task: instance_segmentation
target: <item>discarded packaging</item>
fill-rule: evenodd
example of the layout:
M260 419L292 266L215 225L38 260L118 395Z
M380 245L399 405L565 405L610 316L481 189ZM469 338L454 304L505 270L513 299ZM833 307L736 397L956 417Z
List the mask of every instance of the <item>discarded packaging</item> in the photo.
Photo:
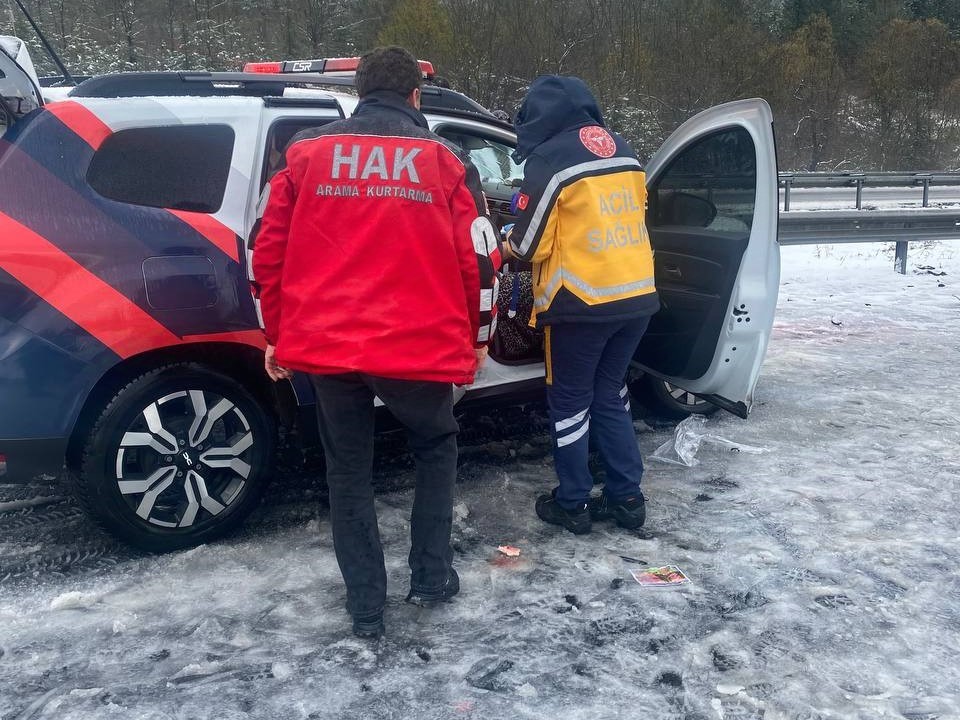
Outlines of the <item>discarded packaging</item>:
M519 557L521 553L520 549L516 547L507 545L500 545L497 549L500 553L508 557Z
M698 415L692 415L677 425L673 437L656 449L650 458L669 464L692 467L699 463L696 456L702 442L714 443L732 452L740 452L754 454L766 453L768 449L735 442L716 435L703 432L708 418Z
M667 566L653 567L642 569L634 569L629 571L637 583L643 586L650 587L668 587L689 584L690 580L679 567L671 565Z

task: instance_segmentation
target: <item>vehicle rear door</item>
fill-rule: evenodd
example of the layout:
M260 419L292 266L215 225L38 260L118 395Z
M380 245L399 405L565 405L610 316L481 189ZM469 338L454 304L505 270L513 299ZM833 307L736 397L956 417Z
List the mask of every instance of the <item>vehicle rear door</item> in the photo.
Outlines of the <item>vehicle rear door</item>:
M253 175L254 181L249 184L252 195L246 206L245 231L246 242L245 267L248 279L254 281L252 259L259 223L269 198L268 183L273 176L285 167L285 151L292 138L299 132L324 125L344 117L344 110L333 97L316 98L306 97L276 97L266 98L261 116L255 155ZM254 301L261 328L263 323L259 297Z
M642 369L742 417L747 417L772 327L779 283L779 248L777 242L778 196L776 158L770 106L762 99L753 99L724 104L704 111L680 126L647 165L648 206L647 224L655 254L655 277L662 308L653 318L635 358Z
M25 114L43 105L43 103L34 69L25 45L17 38L10 36L0 36L0 128L10 125Z

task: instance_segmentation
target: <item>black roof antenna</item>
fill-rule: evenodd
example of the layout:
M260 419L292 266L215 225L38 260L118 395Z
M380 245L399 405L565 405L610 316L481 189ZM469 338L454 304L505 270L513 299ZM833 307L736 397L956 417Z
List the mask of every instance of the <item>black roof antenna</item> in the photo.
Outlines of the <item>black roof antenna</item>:
M75 84L75 80L43 33L26 8L21 0L15 0L16 4L21 10L37 35L47 52L62 74L64 79L69 83Z

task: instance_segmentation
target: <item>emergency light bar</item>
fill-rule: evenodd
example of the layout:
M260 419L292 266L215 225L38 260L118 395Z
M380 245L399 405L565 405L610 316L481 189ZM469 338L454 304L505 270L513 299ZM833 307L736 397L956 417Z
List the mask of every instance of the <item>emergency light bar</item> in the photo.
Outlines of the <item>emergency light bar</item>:
M356 72L360 61L360 57L351 57L349 58L333 58L310 60L301 60L270 62L254 62L246 63L243 67L243 72L248 73L276 74L297 73L340 73L347 74ZM420 60L418 62L425 79L433 78L434 68L431 62Z

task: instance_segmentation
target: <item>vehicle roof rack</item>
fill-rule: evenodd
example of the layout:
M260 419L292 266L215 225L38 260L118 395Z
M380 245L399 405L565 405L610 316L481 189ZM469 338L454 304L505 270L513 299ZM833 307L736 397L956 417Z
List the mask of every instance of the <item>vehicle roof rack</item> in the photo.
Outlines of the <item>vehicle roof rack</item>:
M182 71L178 72L132 72L114 73L92 77L79 84L68 94L72 97L123 98L160 96L207 97L243 96L248 97L281 97L286 87L354 87L355 77L325 75L316 73L272 74L255 73ZM442 112L463 117L482 117L485 123L493 123L510 130L512 125L493 116L491 112L467 96L448 88L424 84L421 96L422 109ZM324 104L334 99L317 98L317 102Z
M223 72L123 72L96 76L77 85L70 93L71 97L121 98L160 96L208 97L229 96L260 97L282 95L285 87L292 85L302 85L310 83L308 79L301 77L297 83L287 82L284 78L259 74ZM330 78L323 84L338 85L339 78Z
M93 76L79 76L73 75L69 78L61 75L59 76L42 76L38 78L40 87L72 87L91 78Z

